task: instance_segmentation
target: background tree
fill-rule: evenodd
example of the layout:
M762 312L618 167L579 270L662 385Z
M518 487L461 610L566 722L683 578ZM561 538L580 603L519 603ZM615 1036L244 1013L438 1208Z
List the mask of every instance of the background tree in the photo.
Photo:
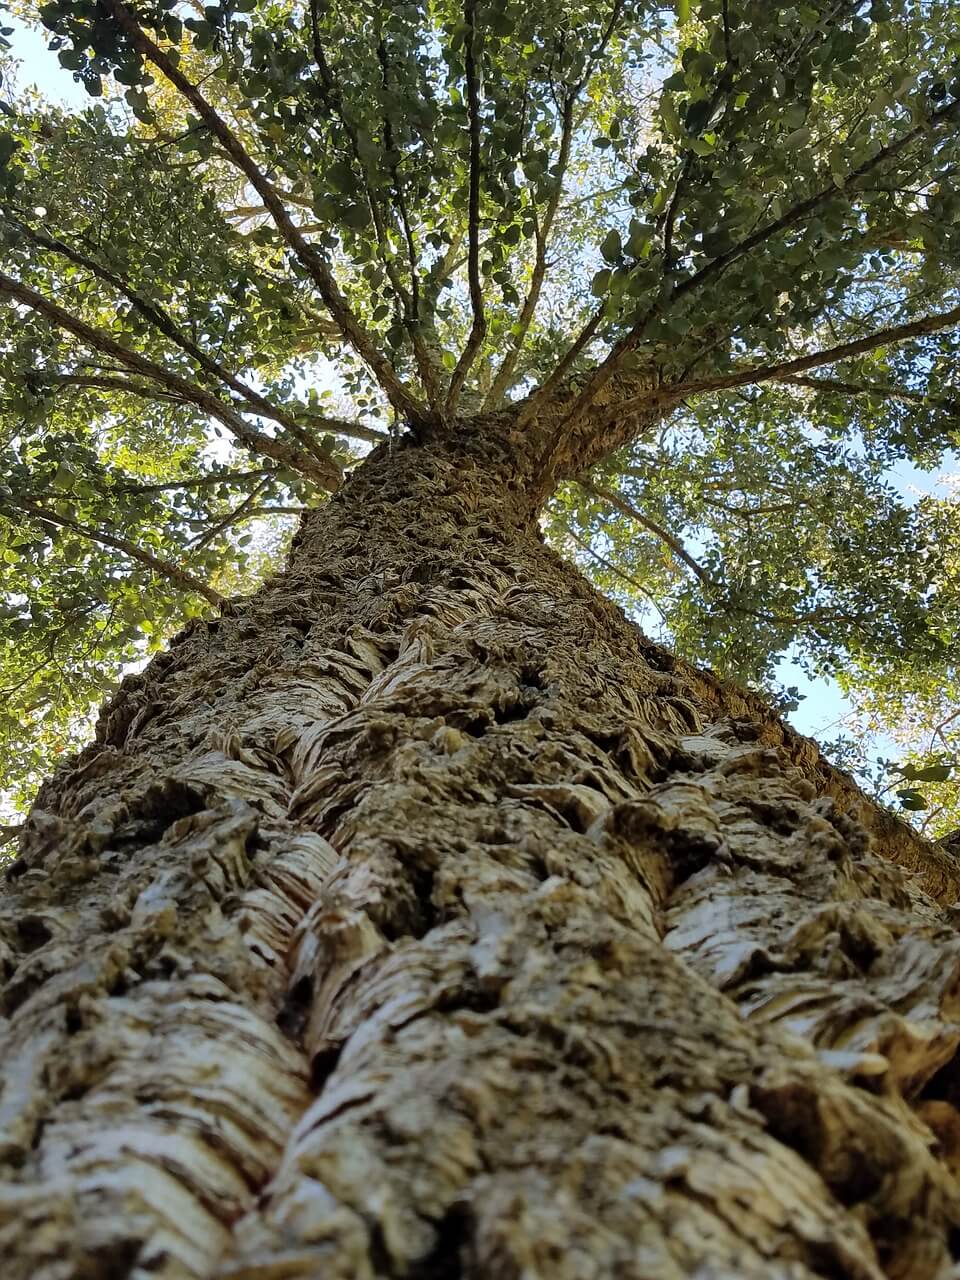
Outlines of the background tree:
M956 531L946 502L905 505L885 478L893 459L934 465L955 439L960 15L938 4L572 3L126 5L119 0L62 0L39 11L61 61L101 103L75 116L14 95L0 139L4 390L0 506L5 578L2 729L11 770L29 780L117 672L187 619L187 629L103 708L94 743L45 782L25 827L3 905L5 1159L16 1185L0 1206L0 1238L17 1276L598 1275L949 1275L960 1216L956 1136L954 861L865 800L756 698L650 645L542 542L538 528L632 608L653 597L679 650L762 687L788 643L891 706L935 708L947 733L957 617ZM902 766L905 783L950 783L950 741L933 761ZM255 589L291 517L304 510L285 571Z

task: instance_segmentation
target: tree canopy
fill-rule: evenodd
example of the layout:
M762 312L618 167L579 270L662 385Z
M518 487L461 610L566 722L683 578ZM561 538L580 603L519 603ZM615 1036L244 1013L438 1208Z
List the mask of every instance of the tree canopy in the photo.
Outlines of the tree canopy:
M956 638L960 621L960 535L949 495L910 503L889 477L899 459L933 469L957 441L960 405L960 9L926 0L811 0L784 7L759 0L680 0L668 6L618 0L309 1L249 0L218 4L53 0L23 14L42 23L59 60L90 93L90 109L70 114L17 87L14 67L5 68L0 144L0 738L4 783L23 796L59 751L71 749L103 693L179 624L254 586L277 563L298 511L323 500L370 445L458 418L510 410L521 430L539 414L556 421L544 471L562 481L546 512L547 535L630 610L656 609L674 646L736 679L776 691L776 661L793 644L810 670L835 675L880 727L910 729L895 787L908 810L941 793L942 825L957 825L953 765L960 748ZM577 475L557 464L590 431Z

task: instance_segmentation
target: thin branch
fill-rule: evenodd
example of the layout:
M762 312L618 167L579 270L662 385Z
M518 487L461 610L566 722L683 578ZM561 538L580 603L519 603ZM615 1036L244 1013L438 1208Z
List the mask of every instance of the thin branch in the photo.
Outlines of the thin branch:
M726 375L673 387L673 391L684 397L690 395L776 380L783 380L787 376L863 354L876 348L928 335L953 326L960 325L960 305L948 311L875 332L862 338L776 365L758 366L736 370Z
M569 524L565 524L565 530L574 542L578 546L600 564L604 569L625 581L639 593L647 598L660 615L665 625L667 621L666 616L654 597L645 587L629 574L595 551L591 545L577 534Z
M339 435L375 444L383 443L390 438L388 433L369 427L357 422L328 417L320 415L313 415L310 410L302 409L302 415L305 421L316 423L317 427L328 433Z
M684 187L693 163L693 150L687 150L681 165L680 171L664 218L662 244L664 272L671 270L674 262L673 255L673 237L675 224Z
M317 443L297 422L213 358L189 338L162 307L147 300L124 279L63 241L30 227L19 219L10 219L33 242L58 254L89 271L116 289L145 320L198 363L203 370L235 392L262 416L277 422L288 430L301 444L312 452L316 451Z
M556 181L541 222L536 231L536 252L530 283L506 353L484 403L485 410L499 407L512 383L518 358L536 312L547 268L547 250L550 234L558 209L563 190L563 179L569 160L573 130L575 98L569 94L564 103L561 138L556 166Z
M32 376L57 387L76 387L80 389L94 389L123 392L147 399L159 399L178 404L186 403L182 397L174 393L149 384L133 382L123 376L50 374L42 370L32 370Z
M811 505L804 500L799 499L793 502L766 504L749 507L745 507L728 504L702 494L702 501L707 504L743 520L748 520L753 517L770 514L785 514L795 512L801 507Z
M594 338L603 320L604 309L602 303L594 313L543 384L532 393L526 400L517 421L517 429L521 430L533 419L540 408L561 385L578 357ZM551 440L545 453L545 459L550 456L565 423L561 423Z
M120 494L140 494L186 488L212 487L225 483L276 475L276 469L267 468L247 471L234 471L169 482L138 485L119 485L111 491Z
M512 383L517 361L537 308L547 267L546 255L550 235L563 193L563 182L568 165L575 123L574 110L580 95L591 79L610 42L623 11L623 0L616 0L600 40L593 51L582 76L568 91L563 104L561 137L557 160L554 169L556 180L541 223L536 232L536 254L531 280L516 326L516 331L484 404L484 408L498 408Z
M244 421L231 406L206 389L188 381L120 344L108 334L86 323L27 286L0 273L0 296L5 295L35 311L59 327L71 333L92 349L108 354L116 361L139 374L151 378L221 422L248 451L273 458L285 466L301 473L327 488L337 488L340 478L339 469L332 463L303 453L284 442L263 434Z
M391 252L381 204L373 187L363 159L357 130L348 115L339 86L328 64L320 37L319 22L319 0L310 0L311 35L314 61L320 74L320 89L326 108L337 116L349 141L354 160L361 173L364 191L374 225L381 261L391 285L399 308L399 314L395 311L396 319L410 321L412 299L401 279Z
M3 823L0 827L0 847L17 839L24 829L25 824L9 825Z
M241 519L249 512L268 483L269 477L260 481L240 504L233 510L229 512L198 537L193 544L191 550L196 552L212 541L222 532Z
M302 515L317 508L311 506L303 505L275 505L249 509L240 519L244 520L264 518L279 515Z
M60 386L121 391L149 399L159 399L179 404L186 403L183 397L152 385L132 382L122 376L50 374L43 370L33 370L33 377ZM313 415L310 410L298 405L293 406L297 414L310 424L325 432L376 444L386 442L390 436L385 432L368 427L360 423L321 415Z
M794 205L781 216L765 224L729 250L713 259L697 272L674 286L669 301L673 301L702 286L762 243L802 221L838 195L848 191L859 181L887 161L893 159L919 138L927 135L937 126L955 121L960 112L960 98L938 111L866 160L841 181L832 180L816 193ZM580 418L616 371L623 357L635 349L657 304L651 304L628 333L615 344L608 355L594 370L556 430L552 444L545 457L544 470L549 466L550 459L564 428Z
M660 524L639 511L613 491L597 486L585 479L578 479L577 484L588 493L606 502L627 518L635 522L653 534L669 548L675 558L687 566L706 587L711 588L715 586L708 572L687 552L682 543Z
M369 367L397 412L414 422L423 422L427 416L425 409L398 377L392 366L350 308L324 255L306 239L294 223L277 190L256 164L227 124L167 55L143 31L121 0L103 0L104 7L112 14L137 51L157 68L191 105L220 144L229 159L244 175L262 199L282 236L309 274L343 336Z
M445 280L449 279L453 272L463 265L463 261L460 257L464 234L462 227L454 232L446 251L442 256L437 258L429 268L427 274L427 283L431 289L438 289Z
M895 141L882 148L872 157L866 160L841 181L832 180L813 195L793 206L779 217L765 224L729 250L713 259L698 272L676 286L673 292L673 298L682 296L699 287L756 247L783 231L797 224L836 196L849 190L861 179L888 160L893 159L919 138L928 135L932 129L942 124L954 122L960 113L960 99L936 112Z
M418 266L419 256L409 215L398 164L394 162L390 167L393 184L393 200L406 246L410 273L409 310L407 325L420 378L429 403L434 409L440 409L443 398L441 364L433 358L430 346L425 342L421 328L421 285ZM386 44L381 33L378 40L377 53L381 71L381 79L384 90L389 91L389 61ZM393 152L393 129L389 112L383 113L383 135L386 152ZM387 265L388 271L392 264L388 258Z
M479 260L481 160L479 77L477 62L477 31L476 22L477 0L465 0L463 16L467 32L465 39L465 73L466 77L469 133L468 257L469 290L473 320L465 347L451 377L446 403L447 414L454 414L464 384L486 335L486 321Z
M960 412L960 401L930 395L901 388L865 383L856 383L840 379L820 378L798 375L784 375L773 380L787 384L802 386L807 388L857 396L871 396L913 404L926 405L945 408L955 413Z
M202 596L211 604L219 606L224 603L225 598L191 573L172 562L158 557L126 539L82 524L70 518L59 515L28 500L19 498L15 500L5 500L8 506L23 512L36 520L64 527L89 540L120 551L150 568L182 589L191 591Z

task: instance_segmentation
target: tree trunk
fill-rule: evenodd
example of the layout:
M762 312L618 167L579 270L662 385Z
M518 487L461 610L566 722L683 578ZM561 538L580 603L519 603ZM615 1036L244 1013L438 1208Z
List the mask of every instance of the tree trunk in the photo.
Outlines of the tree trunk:
M288 571L214 621L189 628L104 710L96 743L43 787L0 905L3 974L0 1243L8 1280L487 1278L571 1280L755 1277L947 1278L959 1249L960 947L951 908L960 884L953 863L856 802L852 788L752 698L672 661L543 544L516 450L466 437L379 450L300 531Z

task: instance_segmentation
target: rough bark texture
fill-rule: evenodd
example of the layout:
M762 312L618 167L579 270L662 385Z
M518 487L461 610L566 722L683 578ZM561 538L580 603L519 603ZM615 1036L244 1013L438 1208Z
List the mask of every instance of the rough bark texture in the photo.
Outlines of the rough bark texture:
M0 1245L8 1280L481 1278L570 1280L752 1277L946 1280L960 1251L960 1065L960 964L954 864L853 803L853 789L755 701L681 665L653 646L540 541L529 476L542 450L500 449L451 440L378 451L303 528L288 571L214 622L189 629L104 711L96 743L44 787L0 904L3 977Z

